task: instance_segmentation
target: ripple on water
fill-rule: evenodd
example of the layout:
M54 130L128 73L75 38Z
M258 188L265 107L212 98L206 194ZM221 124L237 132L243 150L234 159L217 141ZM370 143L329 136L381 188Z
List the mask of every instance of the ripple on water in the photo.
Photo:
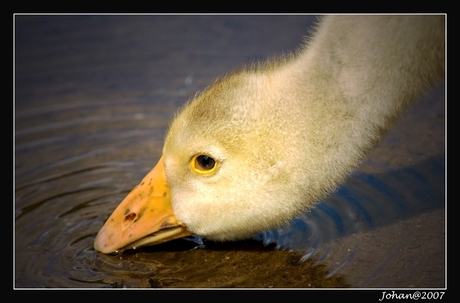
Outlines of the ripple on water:
M88 117L71 123L55 122L37 128L29 127L21 129L17 132L15 191L15 279L16 287L108 287L125 286L150 287L147 277L154 277L154 281L171 278L180 268L173 266L168 266L142 252L115 256L99 254L93 249L94 238L100 228L116 206L154 164L155 156L145 160L145 155L152 155L152 149L158 157L162 144L162 135L169 119L159 117L152 125L145 122L157 119L153 116L134 114L109 118ZM307 211L284 227L261 233L255 237L266 244L275 243L278 248L304 251L303 261L313 257L319 262L334 260L330 274L341 272L355 263L367 246L382 247L383 243L366 232L377 230L419 214L444 208L445 160L444 154L425 159L414 166L403 166L399 169L385 170L378 174L370 173L360 170L354 173L345 184L311 211ZM364 270L359 282L363 286L379 276L398 256L398 247L380 249L387 252L372 268ZM36 117L28 113L30 119L46 120L41 114L49 111L39 111ZM156 134L152 143L146 141L152 132ZM341 239L350 239L344 247L340 246ZM119 285L120 281L129 281L134 284ZM79 111L88 112L77 107L73 110L74 114ZM410 268L418 265L406 263L405 267ZM125 126L121 135L117 132ZM369 241L365 246L362 240Z
M34 22L18 21L16 51L15 154L15 287L65 287L162 286L161 279L180 279L178 266L168 266L151 254L138 251L114 255L99 254L92 248L95 235L116 206L155 163L161 152L163 137L170 119L179 104L195 91L210 82L219 69L227 70L226 66L209 65L209 58L225 63L207 43L190 44L192 48L179 43L210 36L201 34L209 28L214 36L224 32L239 37L245 22L219 18L212 22L229 22L226 26L208 27L209 22L195 23L202 26L186 32L187 39L176 39L182 31L170 33L188 22L176 23L146 16L140 24L133 18L68 18L64 16L53 21L47 17L33 17ZM443 263L442 249L433 250L433 254L410 255L411 250L429 251L426 244L443 246L444 221L435 222L421 233L412 230L423 227L423 222L407 223L421 216L444 208L445 180L444 133L444 90L433 94L434 98L403 117L406 123L385 141L379 154L383 168L376 174L362 169L354 173L342 187L315 208L302 214L286 226L258 234L256 238L267 244L274 243L281 249L295 249L303 252L303 260L313 259L330 263L331 274L346 272L358 286L367 286L378 280L378 285L405 286L399 279L407 274L411 282L425 275L434 282L433 272L443 274L443 268L430 268L431 264ZM260 57L259 50L244 53L234 52L236 57ZM200 87L192 87L189 77L183 85L184 74L189 75L194 70L200 72L193 75L193 83L200 83ZM190 71L183 70L191 58L202 60ZM396 169L387 169L394 159L402 159ZM228 49L228 41L216 39L213 43L223 42L222 49ZM245 52L246 43L240 41L235 47ZM173 30L148 32L149 29L168 27ZM232 31L231 24L239 24L240 30ZM423 155L415 161L408 161L417 154ZM372 164L377 163L375 154L370 156ZM246 22L262 22L251 17ZM151 34L152 40L145 41L146 34ZM121 37L123 29L131 34ZM159 26L142 26L151 22ZM261 49L257 42L253 49ZM260 35L260 41L269 41ZM120 41L129 41L120 47ZM154 278L151 286L148 278ZM131 284L119 284L128 280Z
M404 167L396 171L390 171L380 174L368 174L361 171L355 172L351 178L332 195L310 211L305 212L286 226L259 234L257 238L262 240L266 244L274 243L281 248L288 248L304 251L303 261L314 257L318 262L335 260L330 267L331 274L337 273L345 267L353 263L354 271L362 270L360 278L356 283L361 286L366 286L393 262L400 262L403 250L422 245L417 236L404 228L406 221L432 211L443 211L445 206L444 180L445 176L445 155L438 155L422 162L413 167ZM362 257L362 253L370 254L368 246L380 247L380 253L385 255L380 259L376 254L375 264L367 268L360 268L356 261ZM375 238L379 230L391 229L394 224L399 226L395 235L383 234L384 238ZM415 271L414 265L410 266L406 263L407 270ZM444 272L440 271L436 278L442 279ZM401 268L397 268L398 273L405 272ZM442 245L442 236L437 242ZM393 247L387 247L392 243ZM442 259L438 263L443 264ZM436 246L436 243L429 243ZM440 280L436 282L444 283Z
M114 259L100 263L101 259L93 248L94 237L110 213L154 163L156 154L161 148L163 136L171 110L164 106L156 110L145 109L143 104L126 106L126 99L81 100L77 98L58 102L43 102L34 106L16 108L15 149L15 228L14 232L15 258L15 287L105 287L111 283L103 281L118 271L117 266L130 263L132 270L137 261ZM136 268L150 268L145 264Z
M93 242L96 234L107 218L108 214L127 193L126 187L120 188L113 181L113 176L121 173L120 169L126 168L126 164L120 165L116 163L106 163L94 167L82 168L73 172L63 173L59 176L54 176L22 186L16 190L15 243L15 276L16 287L106 287L111 284L106 280L115 275L137 272L139 274L150 275L155 273L158 264L129 260L123 260L124 257L111 257L98 254L93 248ZM77 185L69 188L69 184Z
M27 174L19 176L15 194L16 201L15 216L15 277L16 287L148 287L152 277L160 279L178 271L179 267L167 266L141 252L114 256L96 253L93 248L94 237L110 213L124 197L152 164L139 161L126 162L94 161L96 155L89 150L86 154L70 157L40 168L33 172L33 179ZM255 236L266 244L275 243L278 248L304 251L303 261L313 257L319 262L329 260L333 254L336 261L331 269L331 275L339 272L354 262L363 249L362 238L353 238L357 234L378 228L423 212L444 207L444 155L430 158L414 167L405 167L395 171L391 170L381 174L370 174L357 170L348 182L315 208L304 213L285 227L271 230ZM397 256L396 252L387 249L388 255L373 268L367 271L361 282L371 281ZM337 240L346 237L354 239L337 258ZM377 240L371 240L376 246L383 245ZM120 285L120 281L130 281Z

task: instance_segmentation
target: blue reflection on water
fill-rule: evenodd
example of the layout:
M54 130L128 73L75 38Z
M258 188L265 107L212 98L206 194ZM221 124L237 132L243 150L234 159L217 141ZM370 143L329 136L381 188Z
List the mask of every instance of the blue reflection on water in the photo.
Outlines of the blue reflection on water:
M333 194L320 203L314 208L302 214L284 227L271 230L258 234L255 238L261 240L266 244L276 243L279 248L290 249L300 249L305 251L304 260L314 255L320 260L324 259L331 249L329 245L333 240L353 234L375 229L431 210L445 208L445 155L439 155L431 158L413 167L406 167L378 175L373 175L359 171L353 174L348 181ZM344 262L353 257L353 253L345 257Z

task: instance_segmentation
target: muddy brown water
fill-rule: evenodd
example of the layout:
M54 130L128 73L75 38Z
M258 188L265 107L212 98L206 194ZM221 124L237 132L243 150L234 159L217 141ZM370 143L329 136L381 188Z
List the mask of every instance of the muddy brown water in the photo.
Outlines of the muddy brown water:
M446 287L445 92L443 84L436 88L409 110L366 158L345 184L311 211L306 212L286 226L258 234L246 241L215 243L198 238L186 239L116 255L99 254L93 248L94 237L115 207L155 164L161 154L162 142L168 123L181 104L220 75L244 64L296 49L315 21L315 17L307 15L273 16L255 16L71 15L15 15L14 182L14 288L90 288L133 287L212 288L216 287L267 288L351 287L355 288L404 287Z

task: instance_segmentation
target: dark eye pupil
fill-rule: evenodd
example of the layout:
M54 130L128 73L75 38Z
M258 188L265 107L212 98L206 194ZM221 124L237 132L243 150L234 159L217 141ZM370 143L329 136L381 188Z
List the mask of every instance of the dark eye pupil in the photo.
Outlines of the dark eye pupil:
M199 164L201 168L209 170L210 169L214 168L215 164L215 160L212 158L208 156L204 155L201 155L196 158L197 163Z

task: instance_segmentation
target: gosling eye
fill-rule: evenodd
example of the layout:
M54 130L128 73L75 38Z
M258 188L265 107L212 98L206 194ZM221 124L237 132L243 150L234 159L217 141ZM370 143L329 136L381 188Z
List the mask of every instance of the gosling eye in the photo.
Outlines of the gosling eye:
M197 154L192 158L191 163L191 167L194 172L201 174L209 174L215 171L217 167L217 162L211 157L207 155L201 154Z

